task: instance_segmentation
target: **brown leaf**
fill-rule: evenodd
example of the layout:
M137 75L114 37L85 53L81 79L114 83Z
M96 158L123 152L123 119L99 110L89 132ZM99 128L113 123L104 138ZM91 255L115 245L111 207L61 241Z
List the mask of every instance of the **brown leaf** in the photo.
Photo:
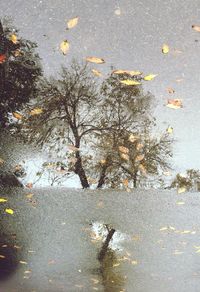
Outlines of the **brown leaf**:
M200 26L196 25L192 25L192 29L198 32L200 32Z
M183 107L182 102L182 100L180 99L168 99L167 105L166 106L173 109L178 109Z

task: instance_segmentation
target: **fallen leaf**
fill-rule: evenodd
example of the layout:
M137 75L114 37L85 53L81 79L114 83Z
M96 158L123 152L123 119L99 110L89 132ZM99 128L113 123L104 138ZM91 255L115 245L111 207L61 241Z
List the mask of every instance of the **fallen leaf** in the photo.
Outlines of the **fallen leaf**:
M25 186L28 188L32 188L33 187L33 183L27 183Z
M123 74L127 74L131 76L135 76L142 75L142 72L138 71L124 70L115 70L111 73L116 74L120 74L118 75Z
M164 227L160 228L160 231L163 231L168 230L168 227Z
M154 79L157 75L158 74L148 74L150 75L146 75L143 79L146 81L150 81Z
M135 85L139 85L142 83L135 80L127 79L125 80L121 80L120 83L127 85L132 85L130 86Z
M124 179L123 181L123 185L126 187L128 187L129 182L128 179Z
M13 115L16 119L21 120L22 120L23 116L24 115L19 114L21 113L13 112Z
M68 144L67 147L69 150L75 151L79 151L79 148L78 148L71 144Z
M66 55L69 49L69 44L67 40L63 41L62 41L60 45L60 49L64 56L65 55Z
M126 160L127 162L129 160L129 156L127 154L121 153L120 155L122 159Z
M27 262L25 261L21 261L20 259L19 263L27 265Z
M0 54L0 64L4 63L6 59L6 55L4 54Z
M173 132L173 127L169 126L167 129L167 132L170 134L174 133Z
M132 134L130 135L128 140L131 142L134 142L139 139L139 137Z
M182 201L179 201L175 203L178 205L184 205L186 203Z
M127 153L129 153L129 149L128 148L123 146L119 146L118 148L121 153L129 154Z
M162 53L165 54L169 53L169 46L167 44L163 44L162 49Z
M121 15L121 11L119 7L117 8L116 8L114 12L116 14L114 15L120 16Z
M175 93L175 90L173 88L169 87L168 86L167 91L170 95L171 94Z
M10 40L15 44L19 43L18 42L18 39L16 35L14 34L13 33L10 37Z
M1 198L0 199L0 203L8 202L7 201L7 199Z
M196 25L192 25L192 29L198 32L200 32L200 26Z
M43 113L43 109L41 108L35 108L31 110L29 114L32 116L42 114Z
M12 215L13 213L14 215L14 211L12 209L8 208L9 209L5 209L5 212Z
M169 99L166 106L173 109L178 109L183 107L182 102L182 100L180 99Z
M78 24L79 18L80 17L76 17L71 19L67 22L67 28L70 29L74 27Z
M96 76L101 77L102 75L103 74L99 71L95 69L92 69L92 73Z
M145 156L142 154L137 156L136 155L135 161L138 162L143 160Z
M91 57L87 57L86 60L87 61L92 63L101 64L105 63L104 59L103 58Z
M177 192L179 193L177 194L180 194L186 192L186 188L184 187L180 187Z

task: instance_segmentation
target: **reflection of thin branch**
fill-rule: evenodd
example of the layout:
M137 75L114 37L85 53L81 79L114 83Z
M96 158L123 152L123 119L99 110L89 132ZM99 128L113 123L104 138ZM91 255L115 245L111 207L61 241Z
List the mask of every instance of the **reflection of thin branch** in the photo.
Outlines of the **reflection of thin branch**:
M98 259L101 263L102 262L108 250L108 247L111 240L115 232L115 229L112 228L108 233L105 241L98 255ZM105 227L108 229L108 226Z

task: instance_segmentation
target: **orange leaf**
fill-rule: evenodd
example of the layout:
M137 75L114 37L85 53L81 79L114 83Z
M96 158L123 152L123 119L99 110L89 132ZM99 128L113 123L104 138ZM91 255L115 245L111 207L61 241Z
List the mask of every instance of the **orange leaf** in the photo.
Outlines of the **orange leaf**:
M182 108L183 107L182 102L182 100L180 99L169 99L167 105L166 106L170 108L175 109Z
M1 55L0 56L0 64L5 62L6 58L6 56L7 55L3 54Z

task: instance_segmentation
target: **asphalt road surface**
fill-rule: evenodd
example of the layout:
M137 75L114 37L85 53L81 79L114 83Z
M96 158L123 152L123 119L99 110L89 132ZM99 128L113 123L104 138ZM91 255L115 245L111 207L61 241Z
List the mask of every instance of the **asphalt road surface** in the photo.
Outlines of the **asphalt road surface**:
M0 203L1 220L0 225L0 292L25 292L94 291L117 292L122 291L137 292L200 292L200 193L189 193L177 194L176 192L155 190L147 191L140 190L128 192L114 191L77 190L62 188L50 188L48 189L23 189L1 190L0 197L8 200ZM103 240L100 235L95 233L94 224L107 224L117 230L103 264L98 261L98 253L102 245Z

